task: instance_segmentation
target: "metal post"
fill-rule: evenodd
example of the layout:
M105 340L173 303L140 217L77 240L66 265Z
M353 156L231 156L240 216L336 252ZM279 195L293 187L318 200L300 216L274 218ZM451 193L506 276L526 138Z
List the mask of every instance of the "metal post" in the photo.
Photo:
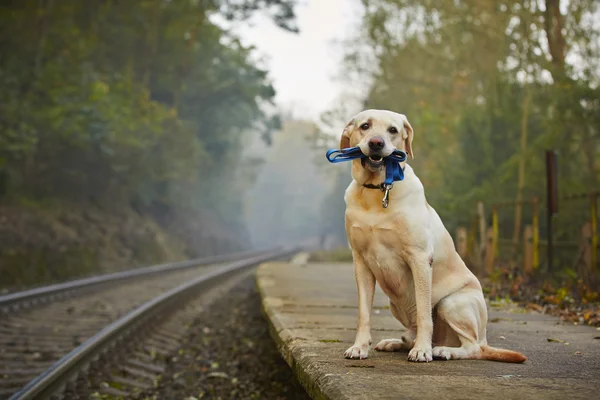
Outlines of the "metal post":
M548 232L547 245L548 270L548 271L552 271L553 269L553 236L552 231L552 213L548 212L547 215L547 228Z
M596 271L598 267L597 252L598 246L597 213L597 203L598 193L592 193L590 196L590 209L591 231L591 270Z
M539 265L539 205L538 207L539 202L538 198L534 196L533 203L533 210L532 227L533 231L532 240L533 251L532 258L532 265L533 269L537 269Z
M548 271L553 271L553 236L552 221L554 214L558 212L558 185L557 174L558 170L557 165L557 154L552 150L547 150L546 155L547 200L547 218L548 240Z

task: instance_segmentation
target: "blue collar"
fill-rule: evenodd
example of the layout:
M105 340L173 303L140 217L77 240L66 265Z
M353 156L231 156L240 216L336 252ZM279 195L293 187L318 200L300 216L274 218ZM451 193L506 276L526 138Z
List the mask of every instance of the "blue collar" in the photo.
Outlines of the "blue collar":
M400 167L400 162L406 161L407 157L406 153L400 150L396 150L390 155L383 158L384 163L386 170L386 176L384 181L380 186L370 185L362 185L368 188L379 188L385 192L382 202L384 209L389 205L389 192L393 185L393 182L404 180L404 173L403 168ZM326 157L330 163L335 163L366 158L367 156L362 153L359 147L353 147L338 150L334 149L328 150L326 153Z

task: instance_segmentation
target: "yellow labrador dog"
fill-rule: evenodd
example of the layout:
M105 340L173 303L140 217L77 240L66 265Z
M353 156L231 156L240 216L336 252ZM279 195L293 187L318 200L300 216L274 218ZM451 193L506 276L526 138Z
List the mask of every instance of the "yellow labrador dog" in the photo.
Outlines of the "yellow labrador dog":
M358 326L354 345L345 351L345 358L366 359L371 342L370 317L376 281L390 300L390 309L393 315L407 330L402 338L381 340L374 349L381 351L394 351L407 350L409 361L428 362L434 358L445 359L482 359L509 362L524 362L527 358L521 353L488 346L486 338L487 310L480 283L467 267L456 251L452 239L435 210L426 201L423 185L407 162L401 163L406 178L395 183L389 194L389 208L382 208L382 191L377 188L386 178L382 159L398 149L405 151L409 157L414 158L412 145L414 132L405 115L383 110L366 110L355 116L343 131L340 148L358 146L367 158L352 160L352 182L345 193L346 209L345 220L346 230L353 256L358 293Z

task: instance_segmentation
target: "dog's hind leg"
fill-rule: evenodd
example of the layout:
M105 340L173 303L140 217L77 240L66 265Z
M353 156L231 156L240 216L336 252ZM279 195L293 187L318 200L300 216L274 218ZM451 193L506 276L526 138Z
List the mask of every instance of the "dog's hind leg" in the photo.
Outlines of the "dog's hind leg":
M397 351L408 351L413 348L416 331L414 328L407 328L407 330L400 339L383 339L375 346L375 350L380 351L392 352ZM390 310L393 316L405 327L409 327L409 322L407 316L390 301Z
M481 292L474 289L464 289L446 297L439 302L437 306L437 311L440 318L450 326L450 327L457 335L461 345L460 347L437 346L433 348L433 354L434 358L447 360L454 359L466 359L479 358L481 351L481 344L485 344L485 328L487 321L487 311L485 307L485 301Z

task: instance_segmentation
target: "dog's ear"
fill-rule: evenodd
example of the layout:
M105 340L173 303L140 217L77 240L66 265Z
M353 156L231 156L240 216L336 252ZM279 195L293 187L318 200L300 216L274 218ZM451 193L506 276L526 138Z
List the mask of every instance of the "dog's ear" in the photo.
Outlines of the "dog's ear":
M350 134L354 128L355 122L353 118L346 126L343 131L341 136L340 143L340 149L350 148Z
M406 132L403 135L405 143L405 148L408 156L409 156L414 159L414 153L412 149L412 143L414 136L414 132L412 127L408 121L408 119L403 114L403 125Z

